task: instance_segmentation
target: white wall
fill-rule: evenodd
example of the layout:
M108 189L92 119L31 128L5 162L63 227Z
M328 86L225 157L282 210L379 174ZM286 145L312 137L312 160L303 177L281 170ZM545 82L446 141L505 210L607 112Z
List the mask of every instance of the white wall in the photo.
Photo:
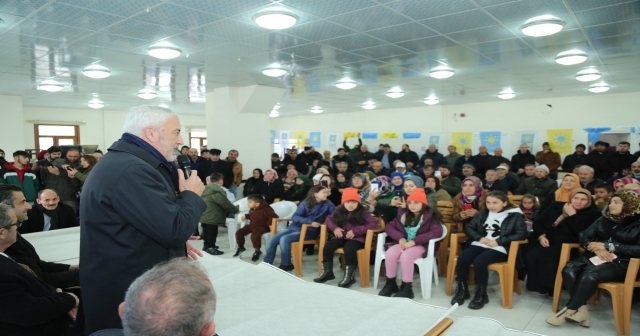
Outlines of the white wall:
M2 120L0 131L0 149L5 151L7 161L13 161L12 153L18 150L23 150L26 148L23 146L22 139L24 138L23 123L23 118L22 97L18 96L10 96L0 95L0 120Z

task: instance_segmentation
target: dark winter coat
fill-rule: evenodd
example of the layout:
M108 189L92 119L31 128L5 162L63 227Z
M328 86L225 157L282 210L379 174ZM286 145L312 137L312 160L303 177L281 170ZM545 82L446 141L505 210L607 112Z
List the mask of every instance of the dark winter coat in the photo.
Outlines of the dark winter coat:
M20 233L24 234L36 232L42 232L44 228L44 215L42 206L35 204L28 212L28 218L18 230ZM58 229L70 228L79 226L78 218L73 208L59 201L58 206Z
M346 236L345 236L347 232L353 230L354 237L349 239L365 243L366 234L368 230L375 230L380 228L379 222L374 218L366 207L365 207L362 214L366 221L364 225L355 225L347 221L345 225L342 229L344 230L342 238L338 238L334 236L332 239L342 239L347 240ZM333 232L338 226L333 219L335 214L335 210L332 214L327 217L325 223L330 231ZM344 205L336 206L336 211L343 206ZM347 219L351 217L352 212L347 215Z
M353 155L354 162L356 163L357 167L357 172L363 172L368 166L368 160L375 157L374 153L369 152L365 152L359 151ZM360 164L359 161L364 161L364 164Z
M608 164L611 174L616 173L621 173L623 170L623 168L630 168L633 162L637 162L637 158L629 152L623 154L619 152L614 152L609 156L608 160Z
M531 194L539 198L539 203L542 204L547 196L551 193L557 191L558 185L556 181L546 177L543 179L539 179L534 176L525 179L521 182L514 195L518 195Z
M467 158L464 155L457 160L455 165L454 167L454 171L452 171L452 174L454 174L458 176L462 176L462 166L467 163L471 164L472 165L477 169L478 162L476 157L474 156Z
M523 154L519 151L514 155L512 156L511 163L512 163L511 167L511 171L515 173L517 173L519 169L524 169L524 167L528 164L536 164L536 160L534 155L529 152L531 151L527 150L527 152Z
M616 260L623 262L628 263L630 258L640 258L640 215L637 215L623 219L621 223L617 223L610 220L603 216L598 219L590 226L581 233L579 238L581 246L586 249L589 243L595 241L604 242L610 240L615 246Z
M576 152L573 152L575 153L566 156L562 164L562 168L564 172L568 172L568 173L572 172L574 168L578 165L588 165L589 162L587 154L581 154L581 155Z
M526 239L528 236L527 228L524 222L524 216L520 213L509 213L500 226L500 236L496 240L497 244L505 248L508 253L512 241L516 241ZM464 231L470 239L472 241L479 241L486 236L487 232L485 226L484 226L489 214L489 210L486 209L481 211L468 223L464 227Z
M606 180L611 176L613 172L608 165L609 161L609 157L612 153L607 150L600 152L596 150L592 150L588 155L588 162L589 166L593 168L595 172L594 177L602 180Z
M406 164L406 163L411 162L413 163L413 167L417 167L423 165L423 160L421 163L418 156L416 152L412 151L402 151L398 153L398 156L399 160L400 160Z
M434 153L430 153L428 149L421 157L419 166L424 166L424 161L429 158L433 160L433 165L435 170L436 169L441 165L446 165L447 161L445 160L443 155L436 150Z
M223 175L223 187L229 188L234 180L233 168L231 164L225 161L221 160L216 161L206 160L202 160L197 169L197 174L205 185L206 183L206 178L215 173L219 173ZM213 167L217 161L217 167L215 168Z
M341 157L338 155L336 155L332 157L332 166L334 167L334 171L338 169L337 168L336 164L339 162L346 162L348 165L347 171L351 173L355 173L357 169L357 165L353 158L346 154L345 155Z
M259 193L263 196L265 200L268 204L272 204L276 198L282 198L284 191L284 185L280 179L277 179L272 182L268 182L264 181L261 185Z

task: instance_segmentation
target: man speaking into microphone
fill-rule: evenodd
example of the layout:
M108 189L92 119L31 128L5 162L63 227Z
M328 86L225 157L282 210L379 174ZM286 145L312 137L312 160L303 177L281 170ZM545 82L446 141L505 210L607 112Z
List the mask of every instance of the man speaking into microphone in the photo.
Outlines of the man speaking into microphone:
M179 116L169 109L153 106L139 106L131 108L126 116L122 137L111 146L108 152L93 169L83 188L80 205L81 223L80 256L80 279L82 290L82 308L85 316L85 335L104 329L122 329L121 321L118 315L118 306L124 299L126 290L135 279L158 263L176 257L189 257L196 259L202 253L187 243L207 206L200 196L205 187L195 173L186 179L183 172L173 166L172 162L176 159L175 147L183 144Z

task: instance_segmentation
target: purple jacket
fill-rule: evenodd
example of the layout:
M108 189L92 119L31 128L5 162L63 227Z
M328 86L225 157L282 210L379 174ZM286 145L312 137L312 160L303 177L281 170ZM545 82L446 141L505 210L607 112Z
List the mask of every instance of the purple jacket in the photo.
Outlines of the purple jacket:
M346 239L345 235L349 231L353 230L354 236L351 240L359 241L363 243L365 242L366 235L368 230L374 230L380 228L379 222L372 216L369 210L365 207L363 210L363 215L367 222L363 225L355 225L351 223L347 222L344 229L344 233L343 238L334 237L331 239ZM333 218L335 211L334 213L327 217L325 223L328 229L332 232L338 227ZM339 205L341 206L336 207L336 211L342 207L344 205ZM351 218L352 213L348 213L348 218Z
M426 257L428 248L429 241L432 239L440 238L443 232L441 223L432 220L433 209L423 214L422 223L414 240L415 244L424 246L425 250L422 258ZM403 238L406 239L407 235L406 231L402 222L406 219L405 215L406 211L405 209L399 209L399 216L386 225L385 231L389 237L393 240L393 242L385 244L385 250L394 245L398 244L399 240ZM439 241L435 246L435 255L439 255ZM403 210L404 212L400 213Z

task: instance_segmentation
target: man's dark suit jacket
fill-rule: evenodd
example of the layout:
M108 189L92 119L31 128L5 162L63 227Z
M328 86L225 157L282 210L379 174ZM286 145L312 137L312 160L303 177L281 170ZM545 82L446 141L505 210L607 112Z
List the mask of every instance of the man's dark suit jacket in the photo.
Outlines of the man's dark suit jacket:
M28 211L28 220L24 222L18 231L23 234L35 232L42 232L44 228L44 215L39 205L34 205L31 210ZM69 206L60 202L58 205L58 229L74 227L79 226L78 220L75 211Z

